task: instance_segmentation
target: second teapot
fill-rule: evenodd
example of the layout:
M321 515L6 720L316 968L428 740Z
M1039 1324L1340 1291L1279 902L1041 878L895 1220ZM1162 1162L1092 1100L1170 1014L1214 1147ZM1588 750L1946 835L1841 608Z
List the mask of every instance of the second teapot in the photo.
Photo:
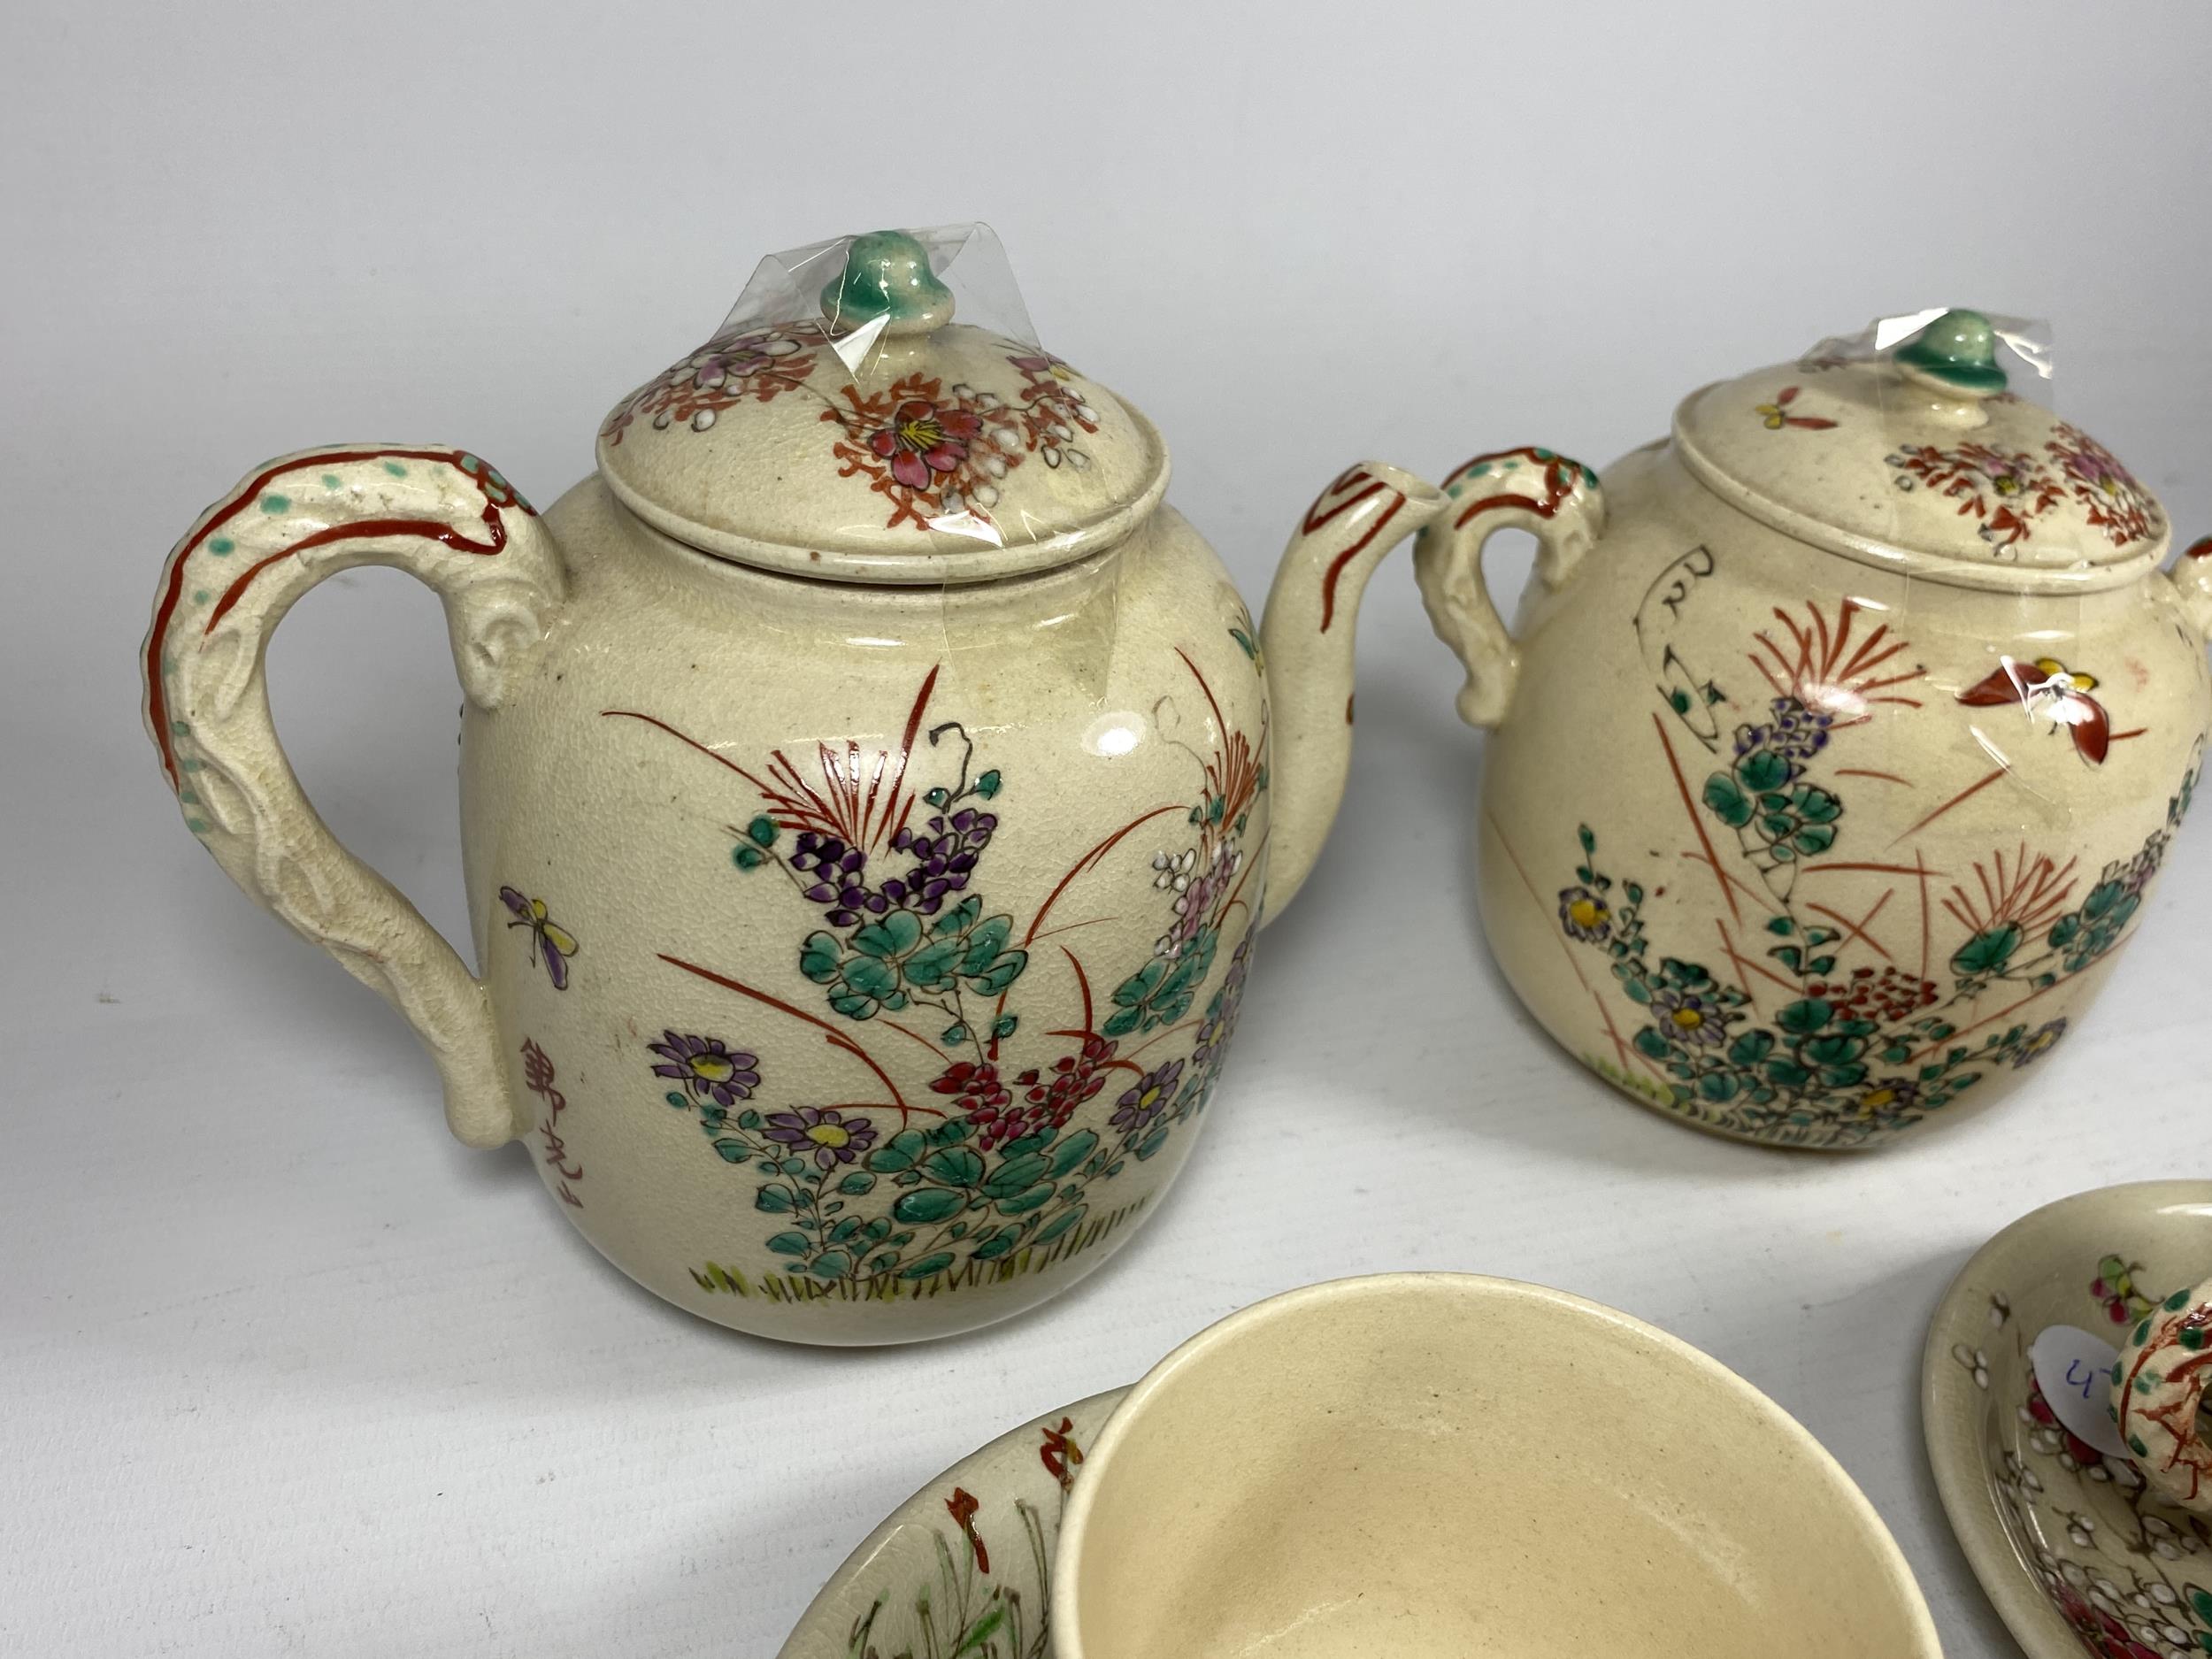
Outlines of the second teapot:
M2212 558L2190 557L2169 578L2167 518L2149 492L2091 436L2008 390L1986 319L1956 311L1889 353L1841 349L1708 387L1679 405L1671 438L1634 451L1606 475L1537 448L1479 457L1447 480L1448 509L1422 534L1416 565L1432 621L1469 670L1460 712L1490 735L1479 820L1481 908L1494 952L1523 1000L1561 1042L1624 1093L1702 1129L1785 1146L1863 1148L2008 1091L2078 1024L2136 919L2195 790L2212 702L2204 650L2212 619ZM1487 537L1509 526L1533 532L1540 550L1517 626L1509 634L1486 595L1479 560Z

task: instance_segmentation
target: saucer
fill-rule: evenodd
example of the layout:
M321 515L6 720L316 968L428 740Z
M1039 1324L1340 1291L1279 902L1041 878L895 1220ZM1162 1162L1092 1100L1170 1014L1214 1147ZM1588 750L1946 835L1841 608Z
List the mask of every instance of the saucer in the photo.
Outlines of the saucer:
M2030 1659L2178 1659L2212 1650L2212 1524L2150 1496L2131 1461L2101 1453L2062 1427L2037 1385L2027 1353L2045 1327L2062 1324L2091 1332L2117 1348L2132 1325L2171 1292L2193 1286L2212 1271L2212 1181L2164 1181L2112 1187L2074 1195L2032 1212L2000 1233L1976 1254L1946 1293L1932 1318L1922 1366L1923 1425L1933 1473L1947 1513L1978 1579Z
M1048 1608L1051 1565L1067 1491L1082 1455L1128 1388L1097 1394L1007 1433L954 1464L903 1503L847 1559L808 1607L777 1659L870 1659L875 1655L993 1655L1009 1659L1050 1659Z

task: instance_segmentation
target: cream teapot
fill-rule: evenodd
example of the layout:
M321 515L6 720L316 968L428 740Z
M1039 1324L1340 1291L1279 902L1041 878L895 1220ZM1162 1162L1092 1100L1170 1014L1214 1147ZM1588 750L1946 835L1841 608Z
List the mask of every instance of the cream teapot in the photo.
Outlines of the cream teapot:
M453 1133L478 1147L523 1138L567 1217L648 1289L722 1325L805 1342L870 1344L942 1335L1012 1314L1073 1281L1128 1238L1187 1156L1225 1061L1264 904L1278 912L1307 877L1340 796L1349 755L1354 613L1374 564L1441 505L1437 492L1379 463L1344 472L1302 519L1257 629L1214 553L1164 500L1168 451L1141 413L1025 336L953 319L996 278L984 231L849 238L768 262L722 331L618 404L599 432L596 472L541 514L487 461L447 446L360 443L300 452L257 469L180 541L164 573L144 661L147 722L188 826L239 885L394 1003L437 1058ZM266 635L308 587L364 562L402 567L439 591L465 691L460 802L477 972L319 823L276 742L262 675ZM955 296L956 258L983 278Z
M1671 436L1626 456L1605 475L1539 448L1478 457L1447 480L1448 508L1422 534L1416 570L1432 624L1468 668L1461 715L1490 729L1479 825L1480 906L1494 952L1525 1002L1564 1046L1625 1094L1705 1130L1786 1146L1863 1148L2008 1092L2077 1025L2134 925L2196 787L2212 703L2204 651L2212 611L2212 542L2162 572L2169 526L2157 500L2096 440L2010 389L1990 320L1958 311L1890 343L1871 334L1694 393L1677 410ZM1486 538L1508 526L1533 532L1540 552L1517 626L1509 633L1485 593L1479 558Z

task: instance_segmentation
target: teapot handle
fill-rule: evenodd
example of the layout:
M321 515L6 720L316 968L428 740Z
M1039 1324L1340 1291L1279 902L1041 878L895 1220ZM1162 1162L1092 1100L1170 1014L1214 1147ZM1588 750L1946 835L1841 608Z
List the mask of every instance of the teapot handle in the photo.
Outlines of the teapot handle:
M1490 598L1480 564L1486 543L1495 532L1510 528L1527 530L1539 541L1536 578L1553 588L1563 583L1604 528L1605 503L1596 473L1587 466L1548 449L1524 447L1476 457L1449 476L1445 484L1446 510L1423 530L1416 545L1415 574L1433 630L1459 657L1469 676L1456 703L1460 716L1471 726L1491 728L1503 722L1509 712L1519 664L1519 650Z
M2174 564L2169 573L2179 595L2185 615L2200 635L2212 641L2212 536L2203 537L2189 547Z
M2174 1294L2133 1325L2112 1372L2110 1414L2153 1494L2196 1514L2212 1514L2212 1449L2202 1438L2198 1414L2212 1375L2212 1281Z
M557 549L533 510L490 465L462 450L362 444L295 454L268 464L204 515L169 555L143 654L145 720L188 826L237 885L388 1000L407 1018L441 1066L449 1127L469 1145L494 1147L521 1133L485 990L450 947L400 893L339 845L306 799L280 745L267 703L264 658L268 635L297 598L329 575L366 563L402 568L440 593L465 695L480 710L498 707L511 673L534 654L565 589Z

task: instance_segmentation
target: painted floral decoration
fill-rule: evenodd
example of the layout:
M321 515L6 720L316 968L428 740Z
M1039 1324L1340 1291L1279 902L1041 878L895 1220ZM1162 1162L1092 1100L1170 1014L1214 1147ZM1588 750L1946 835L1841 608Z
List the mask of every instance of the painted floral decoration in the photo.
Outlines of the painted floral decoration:
M703 1291L777 1296L930 1294L1041 1269L1108 1236L1146 1201L1108 1202L1113 1182L1132 1164L1153 1159L1210 1098L1237 1022L1252 949L1242 839L1266 780L1264 737L1228 729L1204 676L1181 656L1216 718L1213 753L1192 755L1200 772L1193 804L1156 806L1086 849L1026 917L991 905L990 852L1007 828L1008 779L979 763L976 744L960 721L930 719L938 670L923 680L898 743L876 755L853 745L819 745L811 769L780 750L748 767L646 715L610 710L677 738L741 780L756 798L730 855L741 878L780 873L796 918L818 925L792 937L792 978L820 998L814 1008L671 955L666 964L816 1032L852 1064L851 1096L769 1105L765 1039L670 1029L649 1047L667 1106L694 1115L714 1155L749 1175L749 1216L767 1217L770 1273L710 1263L691 1271ZM1144 959L1097 983L1083 957L1082 918L1053 914L1071 885L1145 825L1179 812L1190 844L1148 855L1164 929ZM1026 1022L1020 1008L1041 950L1071 982L1052 1018ZM922 1089L902 1088L919 1047L938 1057ZM1240 936L1217 980L1220 946L1242 912ZM1132 1036L1160 1051L1143 1065L1121 1050ZM1080 1115L1111 1087L1113 1104Z
M664 1033L662 1041L648 1046L662 1061L651 1068L655 1075L680 1081L692 1096L726 1108L749 1097L760 1082L756 1055L733 1050L718 1038L683 1034L672 1030Z
M1924 863L1899 863L1890 849L1855 847L1847 804L1862 777L1909 787L1908 779L1855 763L1849 749L1878 706L1907 717L1924 707L1921 678L1886 625L1863 633L1855 601L1831 616L1815 605L1803 621L1778 610L1778 630L1758 627L1747 655L1774 695L1731 730L1720 714L1729 700L1707 679L1699 695L1669 695L1664 708L1717 764L1698 787L1661 714L1654 718L1696 842L1682 856L1704 868L1723 906L1717 937L1677 956L1656 949L1646 921L1650 901L1664 891L1603 867L1594 831L1582 825L1571 878L1550 891L1563 941L1602 961L1610 981L1585 976L1615 1048L1590 1063L1622 1087L1707 1125L1787 1145L1861 1146L1937 1113L2000 1067L2026 1068L2050 1052L2070 1030L2064 1015L2036 1016L2039 998L2104 959L2123 940L2193 798L2198 762L2193 757L2158 825L2131 856L2108 864L2085 894L2076 864L2022 846L1994 849L1939 888ZM2058 710L2087 758L2102 758L2110 723L2089 692L2096 681L2049 659L1987 678L1960 697L1971 706L2022 701ZM1857 914L1836 907L1842 889L1817 880L1831 870L1889 872L1900 880ZM1896 942L1920 953L1917 972L1880 940L1873 926L1899 899L1920 910L1923 925ZM2003 776L2002 768L1939 803L1924 823ZM1944 917L1958 930L1938 948ZM1617 1018L1607 984L1632 1017Z
M1801 388L1793 385L1783 388L1777 394L1774 402L1757 405L1755 410L1768 430L1780 430L1786 427L1807 429L1832 429L1839 424L1832 419L1792 412L1792 406L1799 396Z
M572 934L551 920L544 900L527 897L514 887L502 887L498 896L514 918L508 923L508 927L525 929L533 965L542 964L555 990L565 990L569 981L569 960L579 953L580 946Z

